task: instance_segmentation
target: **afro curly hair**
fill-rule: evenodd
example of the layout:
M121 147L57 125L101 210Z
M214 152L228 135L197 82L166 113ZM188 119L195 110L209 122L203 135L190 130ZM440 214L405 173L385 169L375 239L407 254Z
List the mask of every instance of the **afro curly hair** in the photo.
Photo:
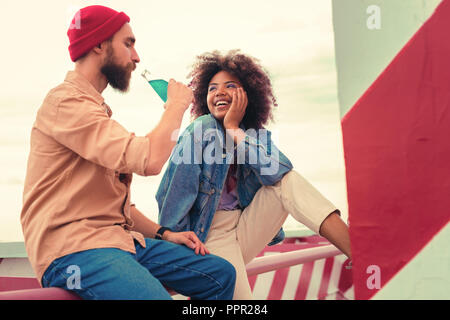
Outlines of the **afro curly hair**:
M196 61L193 65L193 70L189 73L188 77L193 77L188 86L192 88L194 96L194 102L191 111L192 118L195 119L210 112L207 105L207 98L209 82L215 74L221 71L226 71L238 78L247 94L248 100L248 104L242 122L246 129L262 129L267 124L269 120L273 120L272 108L278 106L272 90L272 85L267 71L260 65L259 60L248 55L240 53L240 50L232 50L224 55L216 50L198 56Z

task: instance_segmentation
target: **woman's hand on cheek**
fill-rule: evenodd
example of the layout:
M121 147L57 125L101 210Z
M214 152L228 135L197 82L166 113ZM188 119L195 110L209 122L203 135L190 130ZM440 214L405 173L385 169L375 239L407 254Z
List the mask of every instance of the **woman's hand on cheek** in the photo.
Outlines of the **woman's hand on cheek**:
M245 114L246 108L248 104L247 94L242 87L238 87L234 93L233 91L232 103L227 113L224 118L223 122L225 129L229 129L231 130L238 129L239 125L243 118Z

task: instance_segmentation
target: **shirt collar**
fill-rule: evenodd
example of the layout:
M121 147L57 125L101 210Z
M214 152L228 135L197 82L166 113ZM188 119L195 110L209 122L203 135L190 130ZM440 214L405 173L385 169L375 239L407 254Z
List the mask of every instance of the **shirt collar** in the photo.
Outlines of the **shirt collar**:
M93 97L95 101L101 105L105 104L104 103L104 99L102 96L95 88L84 76L79 73L75 71L68 71L67 75L66 76L65 81L70 83L72 84L81 91Z

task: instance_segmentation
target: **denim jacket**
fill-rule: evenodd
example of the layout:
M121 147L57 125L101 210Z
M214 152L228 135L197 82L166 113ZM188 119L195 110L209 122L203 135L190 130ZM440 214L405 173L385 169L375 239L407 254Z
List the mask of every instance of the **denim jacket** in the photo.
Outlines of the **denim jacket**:
M262 131L250 130L246 131L246 139L235 147L232 138L227 138L222 124L209 114L198 118L190 124L179 138L177 144L174 149L156 195L159 208L159 223L176 231L194 231L202 242L205 242L214 214L217 209L230 165L237 155L237 191L239 204L242 210L249 205L257 191L264 185L273 185L294 167L286 156L281 153L272 142L270 132L266 130ZM285 237L282 228L269 245L281 242Z

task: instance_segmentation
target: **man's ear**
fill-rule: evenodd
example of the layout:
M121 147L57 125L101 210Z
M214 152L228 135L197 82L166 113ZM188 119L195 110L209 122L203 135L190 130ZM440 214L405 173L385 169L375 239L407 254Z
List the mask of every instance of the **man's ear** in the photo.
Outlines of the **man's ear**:
M93 48L93 51L98 54L101 54L103 49L105 48L104 44L103 47L101 42L100 44L99 44Z
M102 54L103 51L106 50L106 46L105 42L101 42L103 43L100 43L93 48L92 49L95 53L100 54Z

